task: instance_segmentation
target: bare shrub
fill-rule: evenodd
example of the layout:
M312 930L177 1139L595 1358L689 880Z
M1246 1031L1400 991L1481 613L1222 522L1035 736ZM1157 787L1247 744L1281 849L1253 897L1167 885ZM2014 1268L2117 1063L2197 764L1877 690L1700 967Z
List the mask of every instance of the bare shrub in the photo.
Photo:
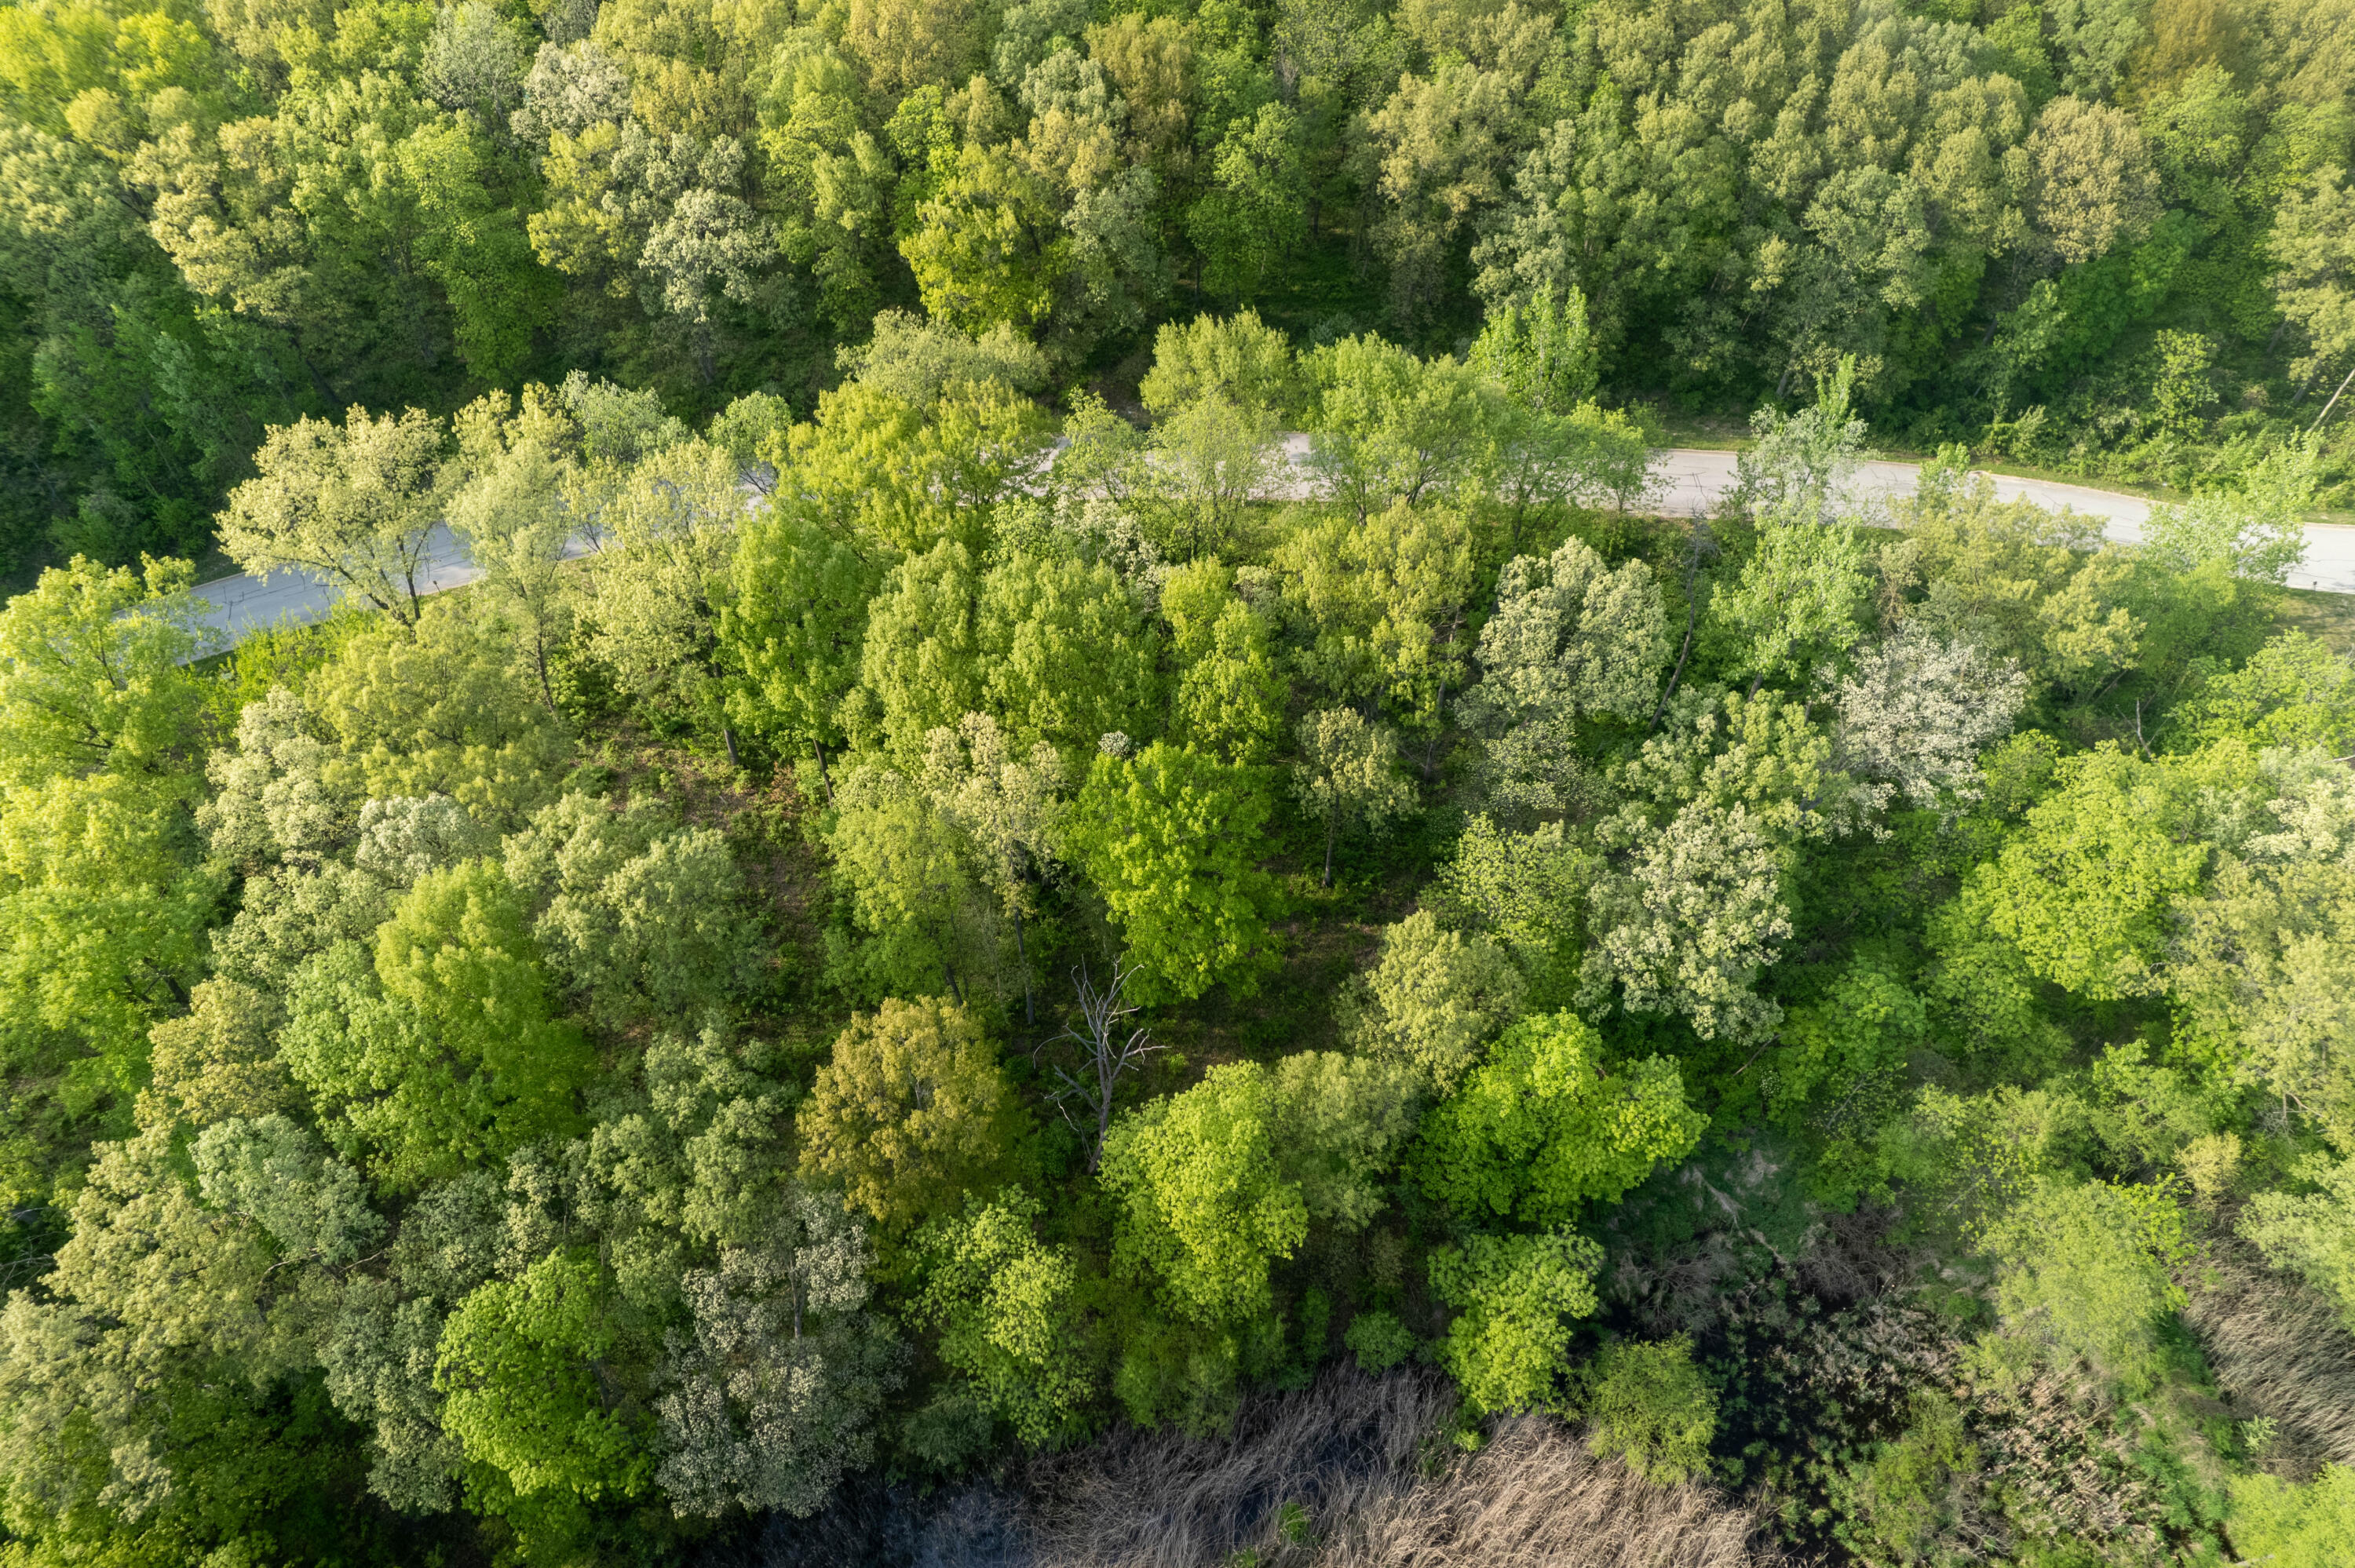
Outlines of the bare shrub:
M2267 1417L2279 1425L2275 1457L2294 1470L2311 1470L2324 1461L2355 1465L2355 1340L2345 1330L2333 1302L2296 1277L2266 1267L2247 1245L2229 1237L2218 1243L2202 1281L2196 1281L2183 1316L2202 1342L2220 1385L2230 1393L2240 1415Z

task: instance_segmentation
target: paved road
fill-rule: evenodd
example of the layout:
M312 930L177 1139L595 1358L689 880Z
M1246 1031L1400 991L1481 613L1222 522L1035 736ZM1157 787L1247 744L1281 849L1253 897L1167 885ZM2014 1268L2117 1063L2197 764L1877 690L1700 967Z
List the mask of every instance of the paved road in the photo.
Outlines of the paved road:
M336 601L335 588L303 573L286 571L262 578L242 574L203 584L194 591L208 607L200 619L231 645L257 630L279 622L302 623L322 618ZM1733 483L1734 453L1675 448L1662 453L1655 471L1659 488L1649 506L1662 514L1689 516L1711 509ZM2126 542L2138 541L2150 504L2141 498L2055 482L1995 475L1997 495L2006 500L2029 499L2055 511L2065 508L2103 520L2107 536ZM2288 578L2291 587L2355 595L2355 526L2308 525L2307 559ZM429 545L425 580L429 592L461 586L479 575L446 528L438 528ZM1889 499L1913 494L1918 476L1917 464L1881 461L1867 464L1856 483L1859 491ZM1306 453L1305 436L1288 437L1286 450L1295 461Z

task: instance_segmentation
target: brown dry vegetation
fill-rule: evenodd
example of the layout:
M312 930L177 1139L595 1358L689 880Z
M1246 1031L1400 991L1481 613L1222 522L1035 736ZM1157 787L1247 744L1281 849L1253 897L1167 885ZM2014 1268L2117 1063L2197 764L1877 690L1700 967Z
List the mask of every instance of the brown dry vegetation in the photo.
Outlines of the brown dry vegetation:
M1205 1440L1130 1430L1098 1446L1039 1462L1014 1479L1018 1490L973 1488L915 1503L904 1497L847 1501L805 1525L780 1519L750 1548L706 1559L715 1568L799 1568L855 1553L860 1563L932 1568L1780 1568L1786 1560L1766 1542L1766 1514L1699 1482L1668 1489L1645 1482L1618 1460L1593 1457L1578 1432L1548 1416L1506 1418L1478 1452L1463 1455L1449 1441L1457 1400L1444 1379L1417 1371L1370 1378L1345 1366L1328 1370L1311 1388L1249 1400L1229 1436Z
M2323 1463L2355 1464L2355 1345L2330 1302L2301 1281L2265 1267L2246 1245L2227 1239L2218 1245L2201 1280L2195 1282L2184 1317L2202 1342L2219 1386L2230 1395L2238 1416L2268 1418L2278 1424L2278 1435L2265 1456L2266 1466L2301 1478Z

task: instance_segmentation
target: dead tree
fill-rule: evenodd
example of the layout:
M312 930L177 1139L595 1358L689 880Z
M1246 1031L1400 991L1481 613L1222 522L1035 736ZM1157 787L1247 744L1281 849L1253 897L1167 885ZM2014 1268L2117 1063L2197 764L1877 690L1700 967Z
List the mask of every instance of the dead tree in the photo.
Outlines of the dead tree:
M1056 1085L1047 1096L1085 1141L1088 1138L1087 1118L1095 1122L1086 1166L1092 1175L1098 1170L1119 1084L1124 1077L1140 1070L1145 1057L1164 1048L1150 1041L1147 1028L1124 1029L1125 1022L1140 1010L1122 998L1126 981L1136 970L1115 960L1111 986L1098 990L1084 962L1072 972L1081 1021L1033 1051L1034 1064L1047 1048L1068 1041L1078 1047L1079 1061L1075 1070L1051 1061L1042 1065Z

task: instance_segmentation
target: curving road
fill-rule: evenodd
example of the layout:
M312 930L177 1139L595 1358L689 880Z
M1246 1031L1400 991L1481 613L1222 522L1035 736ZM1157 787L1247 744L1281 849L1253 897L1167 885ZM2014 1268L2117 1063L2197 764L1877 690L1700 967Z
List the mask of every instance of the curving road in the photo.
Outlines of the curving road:
M336 600L334 588L304 573L287 570L262 577L241 574L214 580L193 590L205 608L199 619L227 647L273 623L300 624L324 617ZM1735 455L1731 451L1674 449L1662 452L1654 471L1657 489L1646 509L1664 515L1689 516L1712 510L1734 482ZM1992 475L1996 493L2003 500L2028 499L2054 511L2065 509L2103 520L2106 535L2123 542L2137 542L2151 504L2141 498L2056 482ZM2355 595L2355 526L2309 524L2306 560L2288 578L2290 587ZM429 545L425 585L429 593L460 586L479 576L447 528L437 528ZM1894 499L1913 494L1918 478L1918 464L1878 461L1865 465L1854 487L1865 494ZM1306 437L1296 435L1286 439L1287 454L1296 462L1306 454Z

